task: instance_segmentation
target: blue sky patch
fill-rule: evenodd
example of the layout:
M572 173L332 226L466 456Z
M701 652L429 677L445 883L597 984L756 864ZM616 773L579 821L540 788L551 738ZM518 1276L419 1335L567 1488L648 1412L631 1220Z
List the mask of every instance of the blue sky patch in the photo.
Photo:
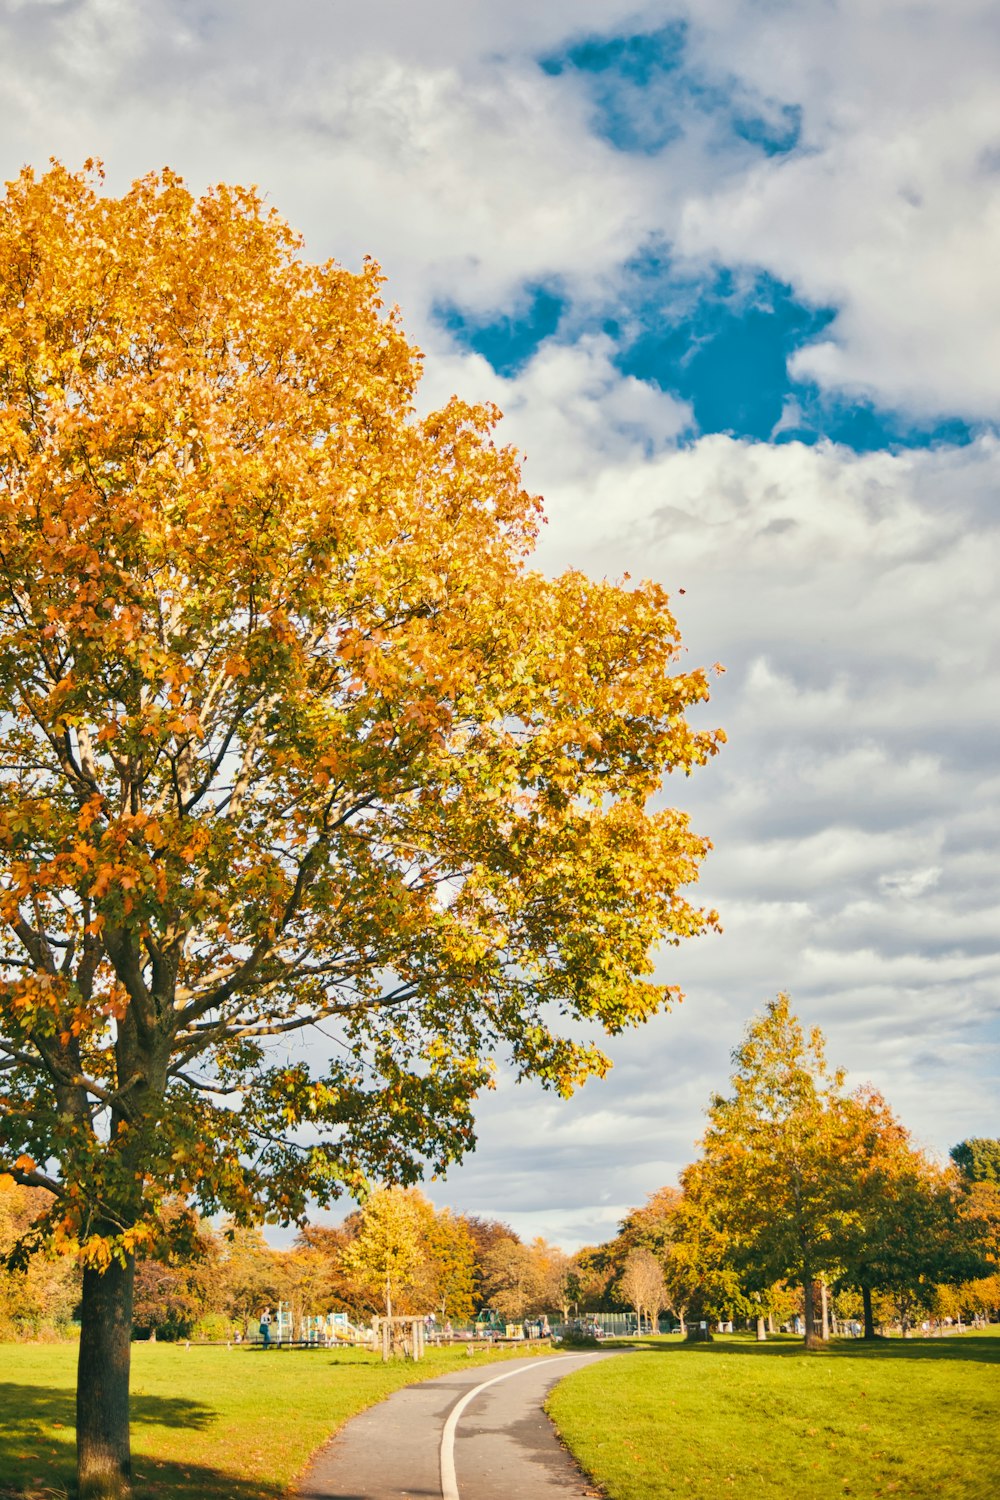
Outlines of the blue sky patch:
M432 310L436 321L451 333L460 347L473 350L483 356L498 374L507 378L517 375L543 342L556 332L567 303L556 289L542 285L528 285L513 312L487 321L477 321L453 303L439 301Z
M583 76L591 102L593 132L621 151L654 154L680 135L679 98L685 91L671 75L679 73L685 49L687 27L677 22L651 34L609 38L589 37L568 47L565 51L540 59L540 67L551 76L573 73Z
M687 27L685 22L677 21L650 33L609 37L591 36L570 45L563 51L543 58L540 65L549 75L558 75L570 70L621 78L640 86L647 86L663 72L678 67L682 61L686 45Z
M661 317L655 303L640 307L634 326L620 342L617 362L623 372L657 385L691 402L700 432L732 432L740 436L768 438L779 423L792 388L786 364L793 351L816 338L832 321L835 310L812 308L795 300L790 288L763 274L744 281L723 269L710 281L688 290L694 300L678 318ZM652 267L640 268L639 285L648 285ZM614 336L614 322L605 325Z
M513 313L483 320L453 304L438 304L435 315L460 347L480 353L502 377L516 377L545 341L570 342L585 334L603 330L616 346L615 363L623 374L641 379L691 404L697 434L722 433L758 441L815 443L827 438L862 453L890 447L922 447L941 442L965 443L973 436L967 423L952 418L920 425L854 397L840 397L790 377L787 364L795 351L823 336L835 319L836 308L813 306L797 299L792 288L763 272L719 268L709 277L696 279L673 264L666 250L652 249L629 264L609 306L577 308L561 289L550 284L526 287Z
M539 65L549 76L578 75L591 102L591 127L596 135L621 151L655 154L684 133L685 121L695 117L712 122L720 141L738 139L768 155L787 153L799 145L802 123L800 106L752 96L731 77L711 79L686 66L687 24L677 21L650 33L611 37L589 36L539 60Z
M767 155L785 154L795 149L801 139L802 125L802 111L799 105L778 104L765 113L734 113L732 120L732 129L736 135L750 144L758 147Z

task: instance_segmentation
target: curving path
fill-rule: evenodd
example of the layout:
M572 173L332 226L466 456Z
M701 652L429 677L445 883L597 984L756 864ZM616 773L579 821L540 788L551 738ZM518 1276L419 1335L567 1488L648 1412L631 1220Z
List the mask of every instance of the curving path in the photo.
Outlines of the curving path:
M561 1444L541 1407L546 1394L561 1378L595 1360L610 1357L610 1352L528 1358L459 1371L403 1389L350 1421L315 1458L298 1489L298 1500L569 1500L597 1493Z

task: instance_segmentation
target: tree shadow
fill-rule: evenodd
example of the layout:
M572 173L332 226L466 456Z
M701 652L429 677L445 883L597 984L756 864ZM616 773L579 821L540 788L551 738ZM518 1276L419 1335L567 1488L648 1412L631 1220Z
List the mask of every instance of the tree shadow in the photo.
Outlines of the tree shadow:
M0 1500L72 1500L75 1475L75 1390L0 1382ZM160 1461L142 1453L142 1428L145 1423L177 1430L177 1454L184 1454L184 1432L205 1429L216 1417L215 1409L205 1403L183 1397L136 1395L131 1400L135 1500L276 1500L284 1492L280 1484L250 1484L220 1470L176 1460Z
M834 1348L838 1356L848 1358L870 1357L892 1360L938 1360L964 1362L1000 1363L1000 1340L995 1337L970 1335L948 1335L950 1336L907 1339L897 1338L869 1341L849 1339L838 1341Z
M759 1344L751 1334L742 1339L737 1335L718 1338L712 1342L686 1342L631 1341L628 1347L664 1355L693 1354L703 1357L736 1355L763 1358L840 1358L860 1360L938 1360L960 1362L1000 1363L1000 1339L995 1336L953 1335L940 1338L880 1338L873 1341L846 1338L832 1340L825 1349L807 1351L801 1338L789 1335L774 1335Z

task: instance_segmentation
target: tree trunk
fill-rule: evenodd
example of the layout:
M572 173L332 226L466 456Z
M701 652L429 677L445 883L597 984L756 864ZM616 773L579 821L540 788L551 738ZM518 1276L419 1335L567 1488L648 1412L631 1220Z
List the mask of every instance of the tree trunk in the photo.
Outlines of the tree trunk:
M817 1294L819 1284L812 1279L811 1275L806 1275L803 1280L805 1337L805 1348L823 1348L825 1343L820 1330L817 1326Z
M769 1335L774 1335L776 1331L773 1313L769 1312L767 1316L767 1331Z
M767 1335L765 1325L765 1319L763 1315L756 1318L756 1338L758 1342L766 1341Z
M681 1335L686 1337L687 1330L684 1311L679 1312L679 1326Z
M827 1288L825 1280L820 1282L821 1296L822 1322L822 1336L825 1341L830 1339L830 1330Z
M125 1500L132 1494L129 1419L129 1388L134 1269L134 1258L129 1256L123 1266L115 1259L104 1273L91 1269L84 1270L77 1392L78 1500Z
M872 1291L869 1285L862 1285L862 1293L864 1328L864 1339L869 1340L874 1340L876 1336L873 1317L872 1296Z

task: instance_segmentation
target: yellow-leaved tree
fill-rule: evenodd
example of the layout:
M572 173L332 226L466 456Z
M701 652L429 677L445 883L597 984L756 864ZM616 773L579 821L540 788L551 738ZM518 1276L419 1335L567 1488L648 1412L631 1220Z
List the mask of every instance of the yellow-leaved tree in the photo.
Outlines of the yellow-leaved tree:
M425 1275L424 1230L431 1206L416 1191L383 1186L372 1193L359 1216L358 1232L343 1252L341 1264L362 1291L371 1295L387 1319L400 1310L400 1299L407 1301L406 1311L414 1311L422 1315L432 1311L432 1294Z
M684 898L707 847L681 813L656 803L666 773L704 763L721 736L691 729L686 712L709 693L702 670L678 671L679 636L663 590L530 571L540 504L523 490L516 454L490 441L496 412L455 401L423 420L413 409L420 358L381 304L379 271L308 263L297 235L249 189L219 186L198 199L168 170L111 197L92 167L21 173L0 207L0 1171L52 1195L39 1228L84 1263L78 1402L79 1483L83 1500L129 1493L128 1382L133 1270L167 1193L248 1224L266 1213L287 1221L366 1179L411 1181L473 1145L472 1104L498 1055L564 1093L607 1066L600 1049L552 1030L556 1015L615 1031L648 1018L670 995L651 978L655 945L701 932L716 919ZM289 1060L284 1038L321 1025L329 1066Z
M776 1282L795 1281L802 1287L806 1346L815 1347L824 1343L818 1303L819 1281L839 1272L843 1247L856 1218L858 1177L865 1160L866 1142L856 1127L857 1109L843 1089L844 1071L827 1068L824 1037L816 1026L807 1035L783 992L748 1024L742 1043L733 1053L732 1094L711 1099L701 1157L680 1175L685 1199L679 1234L720 1290L732 1273L731 1307L757 1305L757 1317L768 1311Z

